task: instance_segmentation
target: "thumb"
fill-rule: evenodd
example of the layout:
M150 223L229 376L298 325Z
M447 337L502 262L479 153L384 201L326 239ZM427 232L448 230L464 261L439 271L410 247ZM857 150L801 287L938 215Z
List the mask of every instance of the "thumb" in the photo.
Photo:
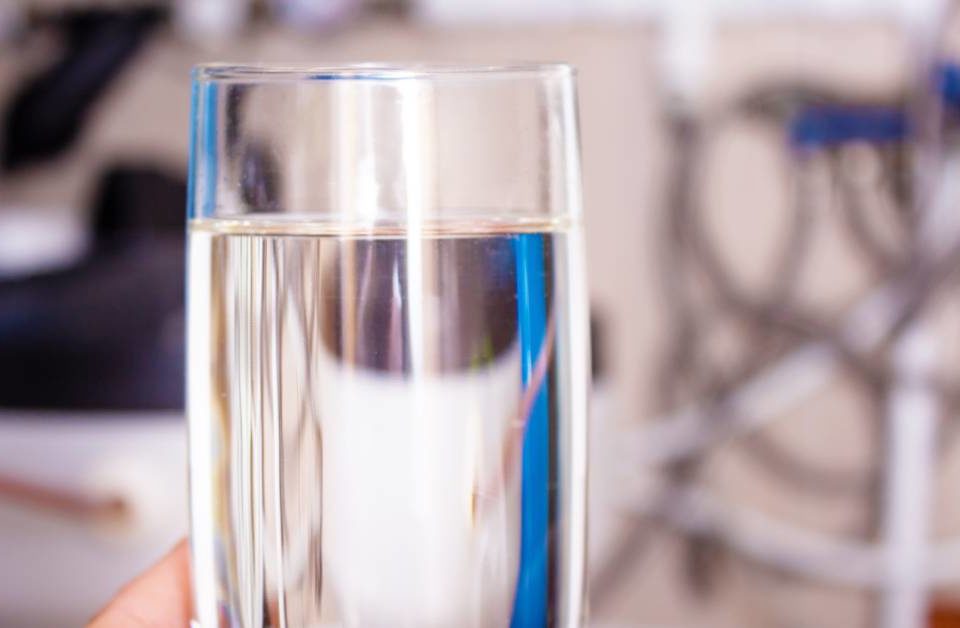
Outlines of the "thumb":
M156 564L123 588L109 604L89 623L88 628L185 628L189 626L191 613L190 592L189 559L186 541L181 541L174 549Z

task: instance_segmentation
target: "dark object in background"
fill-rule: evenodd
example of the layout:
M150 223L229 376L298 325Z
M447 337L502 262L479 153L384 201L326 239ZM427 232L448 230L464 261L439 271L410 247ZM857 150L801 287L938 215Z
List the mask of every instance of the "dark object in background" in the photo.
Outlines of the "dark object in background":
M591 351L591 371L592 381L596 382L605 379L608 373L605 342L607 334L605 321L604 317L594 310L590 314L589 329L591 343L590 347Z
M0 282L0 407L39 409L118 410L180 410L183 406L184 316L184 201L187 189L184 180L149 168L116 168L105 175L94 205L94 242L89 255L70 269Z
M152 28L164 15L160 9L146 7L119 11L81 11L69 13L56 23L64 32L65 44L61 58L46 71L32 79L17 92L8 108L3 120L5 143L0 160L3 170L10 171L27 164L53 157L69 147L79 134L89 111L111 82L145 42Z
M93 229L98 242L116 238L126 240L153 235L173 235L182 238L185 227L185 202L187 190L183 177L174 176L150 167L121 166L108 170L103 176L94 200Z

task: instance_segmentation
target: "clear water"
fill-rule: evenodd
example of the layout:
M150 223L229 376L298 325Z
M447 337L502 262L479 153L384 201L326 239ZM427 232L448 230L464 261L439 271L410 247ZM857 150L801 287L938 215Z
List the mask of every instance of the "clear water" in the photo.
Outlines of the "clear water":
M586 377L586 320L578 233L550 225L473 225L468 228L334 230L312 222L198 221L190 226L188 411L190 425L192 536L198 623L211 626L515 627L578 626L582 618Z

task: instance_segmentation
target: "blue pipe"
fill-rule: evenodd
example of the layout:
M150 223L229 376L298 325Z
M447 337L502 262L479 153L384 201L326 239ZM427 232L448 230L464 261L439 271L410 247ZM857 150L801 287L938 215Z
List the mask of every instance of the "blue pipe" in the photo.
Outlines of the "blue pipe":
M548 383L545 377L532 405L525 429L522 460L521 509L521 539L519 572L511 628L543 628L547 623L549 525L550 439ZM530 385L537 359L544 345L547 326L543 236L538 234L519 234L514 242L516 265L517 302L522 379L524 390Z
M866 142L877 144L902 142L907 138L910 130L906 112L901 108L866 105L833 105L810 105L800 110L790 122L789 131L791 145L800 149L832 148L850 142Z

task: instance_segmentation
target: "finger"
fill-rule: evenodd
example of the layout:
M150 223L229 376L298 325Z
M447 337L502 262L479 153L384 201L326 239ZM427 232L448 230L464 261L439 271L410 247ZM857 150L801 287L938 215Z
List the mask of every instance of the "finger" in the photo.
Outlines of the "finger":
M191 612L190 593L189 558L186 541L181 541L174 549L156 564L123 588L109 604L91 621L88 628L183 628L189 626Z

